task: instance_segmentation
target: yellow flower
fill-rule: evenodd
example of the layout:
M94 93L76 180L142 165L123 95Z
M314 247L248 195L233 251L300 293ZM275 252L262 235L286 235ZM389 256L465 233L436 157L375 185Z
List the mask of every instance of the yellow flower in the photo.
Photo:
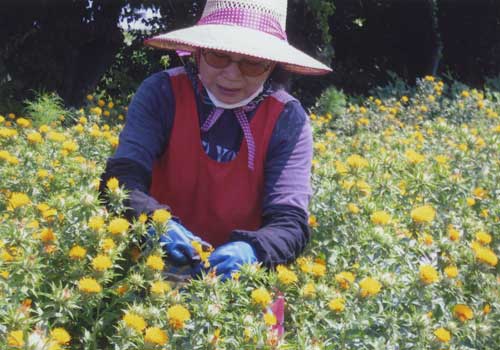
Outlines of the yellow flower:
M7 271L4 270L0 271L0 275L3 279L7 279L10 275L11 274Z
M474 206L476 202L474 198L470 198L470 197L466 199L466 201L467 205L471 207L472 206Z
M6 262L9 262L14 261L14 257L6 250L0 250L0 259Z
M459 231L454 228L453 225L450 224L448 227L448 233L450 240L455 241L457 241L459 239L460 235Z
M41 178L45 178L49 176L49 175L48 171L44 169L41 169L37 171L37 176Z
M310 273L312 270L312 262L310 258L306 257L299 257L296 261L298 265L302 272L306 273Z
M195 250L198 255L199 255L200 259L204 264L205 269L210 267L210 265L209 258L213 250L213 248L206 249L200 242L194 240L190 242L192 246Z
M315 283L309 282L303 287L302 292L305 297L314 297L316 293L316 288L314 284Z
M115 242L111 239L110 238L106 238L101 241L100 244L101 249L106 252L109 252L115 248L116 246Z
M148 267L154 270L162 271L164 268L164 263L162 257L157 255L150 255L147 259L146 264Z
M314 262L312 265L311 269L311 273L315 276L317 277L321 277L325 275L326 273L326 267L324 263L322 262Z
M411 218L417 223L430 223L434 220L436 213L433 207L429 205L425 205L413 209L411 212Z
M475 254L477 259L481 262L485 263L493 267L497 265L498 261L498 259L494 251L486 247L481 246L479 243L475 242L472 243L472 248Z
M42 212L48 210L50 208L48 204L45 203L41 203L37 205L37 209Z
M20 207L27 205L31 203L30 199L26 194L17 192L13 192L9 200L8 205L8 210L13 210Z
M78 281L79 286L79 290L86 293L99 293L103 290L101 286L95 279L91 278L83 278Z
M7 342L9 346L16 347L23 347L25 343L23 338L23 331L19 330L17 330L9 332L7 339Z
M419 272L420 274L420 278L423 283L427 285L437 282L439 280L439 276L438 273L434 267L428 264L420 266Z
M384 211L376 211L372 213L371 218L371 222L378 225L384 225L388 224L391 220L391 218L389 214Z
M71 337L67 331L63 328L54 328L50 333L50 338L60 345L68 345L71 340Z
M416 152L412 150L408 150L405 152L405 156L410 163L413 164L418 164L424 161L425 160L425 156Z
M62 143L66 140L66 136L62 133L52 131L47 134L47 139L48 139L55 142Z
M84 248L80 246L76 245L70 249L69 254L70 258L76 260L84 258L87 252L85 248Z
M361 289L361 296L364 297L373 296L379 293L382 287L381 283L374 279L370 277L367 277L362 280L361 280L359 284Z
M294 283L298 281L297 275L286 267L282 265L280 265L276 267L277 272L279 281L284 284L287 285Z
M146 327L147 326L146 322L143 317L131 312L126 312L124 316L123 317L123 321L125 322L126 326L135 330L138 332L142 332Z
M424 244L429 245L431 245L433 242L433 238L430 234L426 233L423 236L422 240Z
M113 109L114 108L114 104L111 100L108 104L108 109Z
M476 240L482 244L487 244L491 243L492 239L492 236L487 233L482 231L478 231L476 234Z
M359 207L357 207L357 205L353 203L349 203L347 207L350 213L351 212L353 214L358 214L360 211Z
M171 215L170 212L164 209L157 209L159 210L155 210L152 216L152 220L157 223L162 224L163 224L170 220L171 219Z
M472 309L468 306L464 304L457 304L453 309L453 313L455 317L457 317L460 321L464 322L473 318L473 313Z
M38 130L39 130L40 133L44 133L44 134L49 132L50 131L50 127L49 126L44 124L45 125L41 125Z
M104 225L104 220L102 217L98 216L95 216L90 218L88 224L89 228L90 228L95 231L99 231Z
M147 222L148 218L147 214L143 213L141 213L138 218L138 221L143 224L145 224Z
M309 226L313 228L318 227L318 224L316 216L311 214L308 219L308 222Z
M485 304L483 308L483 314L486 315L490 313L491 311L491 306L489 304Z
M345 307L345 299L340 297L339 298L335 298L330 301L328 305L330 309L331 310L335 312L340 312L344 311Z
M479 199L484 199L488 196L488 192L485 189L478 187L474 189L472 193L473 193L474 197L478 198Z
M21 117L17 119L16 122L20 127L25 128L29 127L31 123L30 122L30 121L24 118Z
M171 288L168 282L162 281L156 281L151 284L151 289L150 287L151 293L158 295L162 295L169 291L170 291Z
M145 332L145 334L144 339L146 343L157 345L164 345L166 344L168 340L168 336L166 332L157 327L148 327Z
M354 274L353 273L344 271L345 272L341 272L336 275L335 274L335 279L343 289L348 289L353 282L354 282L355 278Z
M347 167L340 161L335 161L335 167L336 171L340 174L346 174L348 171Z
M62 145L62 149L68 152L68 153L76 151L78 148L78 144L73 141L65 141Z
M45 228L39 233L39 237L42 242L47 243L54 241L57 238L51 228Z
M449 331L442 327L440 327L434 331L434 334L439 341L444 342L449 342L451 338L451 334Z
M103 107L105 105L105 101L101 99L99 99L98 102L99 107Z
M113 177L111 177L106 183L106 187L111 191L113 192L117 190L119 187L119 182L117 178Z
M448 160L448 157L443 155L438 155L434 157L434 158L438 164L443 165L447 164Z
M369 184L362 180L359 180L356 182L356 186L362 194L366 195L370 195L371 191L371 188Z
M274 326L277 322L277 320L275 316L272 312L266 312L264 315L264 321L267 326Z
M368 166L369 164L367 160L361 156L357 154L356 154L349 156L346 161L346 162L350 167L355 168L363 168Z
M41 143L42 141L42 136L40 133L36 132L32 132L27 135L27 139L30 143L34 144Z
M190 320L191 315L189 311L184 307L180 305L175 305L168 308L167 313L169 324L174 330L182 329L184 326L186 321Z
M57 210L55 209L49 209L42 212L42 216L43 218L48 220L51 221L51 219L57 215Z
M119 295L124 295L126 291L127 293L128 287L128 286L124 284L121 284L117 286L116 291Z
M455 266L447 266L444 270L444 271L448 278L454 278L458 276L458 268Z
M89 94L86 96L87 100L91 101L91 99L92 101L94 97L92 96L94 95Z
M111 234L116 235L122 235L126 233L129 228L130 224L129 223L126 219L120 218L116 218L112 220L111 220L109 224L108 225L108 229Z
M268 291L265 288L261 287L260 288L254 289L251 294L251 296L253 303L259 305L263 307L267 307L270 304L271 300L271 296Z
M90 109L90 113L93 115L100 116L102 115L102 109L99 107L95 107Z
M108 269L113 265L111 260L108 256L102 255L97 255L92 261L92 265L95 270L98 271L104 271Z

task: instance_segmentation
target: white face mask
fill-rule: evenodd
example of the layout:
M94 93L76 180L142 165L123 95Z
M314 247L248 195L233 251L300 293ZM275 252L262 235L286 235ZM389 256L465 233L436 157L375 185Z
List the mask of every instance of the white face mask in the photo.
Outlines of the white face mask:
M263 83L252 95L245 99L239 102L232 104L227 104L219 100L210 92L208 88L206 88L208 96L214 105L219 108L228 109L233 109L245 106L261 93L263 90Z

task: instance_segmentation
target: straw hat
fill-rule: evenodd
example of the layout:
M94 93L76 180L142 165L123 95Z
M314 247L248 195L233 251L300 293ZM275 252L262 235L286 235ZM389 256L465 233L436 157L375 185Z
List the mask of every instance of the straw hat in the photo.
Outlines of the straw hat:
M179 50L192 52L199 48L204 48L236 53L269 60L279 63L283 69L296 73L308 75L317 75L329 73L332 69L292 46L288 43L285 31L286 26L287 0L207 0L202 16L196 25L156 36L145 41L146 45L157 48Z

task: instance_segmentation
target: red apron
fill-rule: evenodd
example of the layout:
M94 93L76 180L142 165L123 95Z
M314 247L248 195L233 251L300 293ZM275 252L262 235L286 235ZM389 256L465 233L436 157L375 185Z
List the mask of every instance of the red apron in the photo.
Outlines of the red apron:
M163 154L154 164L150 192L153 197L171 207L173 215L178 216L185 227L215 247L227 242L232 231L236 229L249 230L256 230L261 227L264 178L264 166L269 142L276 122L285 104L270 96L261 102L250 122L250 126L256 147L254 171L248 169L248 153L247 144L244 137L238 155L232 161L220 163L209 157L203 150L200 135L200 127L194 92L190 81L185 73L171 76L171 81L175 99L176 112L169 142Z

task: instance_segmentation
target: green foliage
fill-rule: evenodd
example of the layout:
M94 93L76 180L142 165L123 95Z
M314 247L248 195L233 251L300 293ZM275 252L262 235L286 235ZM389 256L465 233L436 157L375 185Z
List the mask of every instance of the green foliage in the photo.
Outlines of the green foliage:
M385 98L372 97L346 106L344 100L352 100L333 88L323 95L325 115L310 115L314 135L313 190L309 221L313 234L304 254L293 263L271 271L256 265L244 265L241 272L223 283L212 272L190 282L166 281L171 275L162 274L162 248L157 240L139 250L149 224L146 217L129 223L122 218L127 190L108 182L105 192L114 204L110 210L104 208L98 197L99 178L107 159L116 148L122 125L110 124L111 118L121 121L118 106L95 95L87 96L88 106L79 111L78 123L66 128L58 122L36 130L24 118L2 117L0 123L0 292L0 349L18 348L15 335L31 350L47 349L51 344L55 328L64 328L72 339L60 348L129 350L134 349L250 349L330 350L359 349L499 349L500 301L498 293L499 254L500 180L500 131L499 104L481 91L467 88L452 95L451 88L433 76L418 81L415 91L404 98L402 91L384 92ZM285 298L283 338L277 337L263 316L281 292ZM453 309L459 304L470 307L472 315L463 320ZM443 328L452 335L447 344L438 341L435 330ZM422 277L421 267L435 269L435 278ZM169 337L151 337L151 327L155 327ZM431 207L434 214L414 214L424 206ZM164 233L166 222L155 221L156 231ZM39 347L27 345L34 339L39 339ZM450 275L448 267L456 267L458 273ZM179 306L186 311L180 322Z
M322 57L330 59L333 55L332 38L332 31L330 27L330 17L334 14L335 10L334 0L307 0L306 2L307 4L314 14L317 20L317 28L321 31L322 35L322 41L321 45L323 49Z
M334 115L338 115L345 110L347 103L347 99L344 93L340 90L334 87L329 87L324 91L318 99L317 103L313 110L317 114L323 114L330 113Z
M37 92L33 101L27 100L25 102L25 111L31 118L34 126L38 127L44 124L48 125L55 121L59 120L60 116L65 116L68 112L65 108L62 98L55 93Z

